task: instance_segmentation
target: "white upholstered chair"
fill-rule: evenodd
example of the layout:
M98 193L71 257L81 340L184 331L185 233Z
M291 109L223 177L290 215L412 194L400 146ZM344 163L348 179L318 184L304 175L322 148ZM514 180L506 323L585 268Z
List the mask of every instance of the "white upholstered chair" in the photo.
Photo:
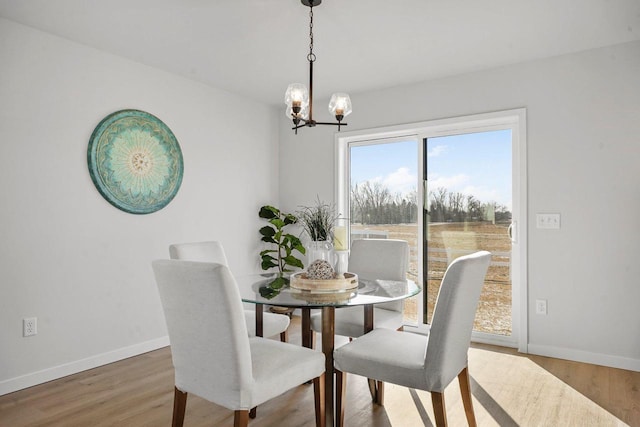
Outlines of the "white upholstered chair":
M197 242L177 244L170 245L169 250L171 259L177 259L194 261L219 263L228 266L228 262L223 247L221 243L217 241L208 241L204 242ZM285 315L266 312L263 315L263 337L269 337L280 334L280 341L287 342L287 330L290 323L290 318ZM255 320L256 316L255 309L245 309L244 314L246 320L248 332L250 337L255 337L256 333Z
M428 336L407 332L377 329L336 350L334 354L337 393L336 410L337 426L343 425L346 378L347 372L416 389L430 391L437 427L446 426L446 415L444 401L444 390L454 378L458 377L467 420L470 426L476 426L470 389L467 356L477 305L491 256L486 250L469 255L459 257L449 265L443 278L435 306L430 332ZM383 395L373 397L378 404L383 404Z
M360 279L406 280L406 275L408 267L409 250L407 241L390 239L361 239L352 242L348 265L348 271L357 274ZM364 334L364 308L360 306L337 309L335 313L335 335L358 337ZM374 305L374 328L401 329L403 322L403 301ZM314 313L311 317L311 327L313 331L320 332L322 323L320 313Z
M324 426L324 382L325 358L323 354L303 347L264 338L248 336L241 298L235 280L227 267L221 264L174 260L157 260L152 263L168 329L175 375L173 426L182 426L186 407L187 393L192 393L217 404L235 411L235 426L247 426L250 409L308 381L313 379L316 408L316 424Z

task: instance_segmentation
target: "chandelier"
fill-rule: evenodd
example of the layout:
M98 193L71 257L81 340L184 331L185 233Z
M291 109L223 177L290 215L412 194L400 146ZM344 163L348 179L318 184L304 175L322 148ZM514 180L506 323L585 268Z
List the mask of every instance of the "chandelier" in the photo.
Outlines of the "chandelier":
M334 93L331 98L328 107L330 113L335 116L337 122L318 122L313 119L313 64L316 58L313 52L313 7L320 4L322 0L301 0L302 4L309 7L309 15L310 19L309 28L309 35L310 41L307 59L309 63L309 88L300 83L294 83L289 85L285 93L286 117L291 119L294 125L293 129L297 135L298 129L304 127L314 127L317 125L331 125L338 126L338 132L341 126L345 126L348 124L341 121L352 112L352 107L349 95L345 93Z

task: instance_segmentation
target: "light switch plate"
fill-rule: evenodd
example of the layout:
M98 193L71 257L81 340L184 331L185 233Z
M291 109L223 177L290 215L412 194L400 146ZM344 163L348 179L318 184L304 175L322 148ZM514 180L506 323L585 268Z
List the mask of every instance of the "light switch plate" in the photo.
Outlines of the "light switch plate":
M560 213L537 213L536 216L536 227L539 229L560 229Z

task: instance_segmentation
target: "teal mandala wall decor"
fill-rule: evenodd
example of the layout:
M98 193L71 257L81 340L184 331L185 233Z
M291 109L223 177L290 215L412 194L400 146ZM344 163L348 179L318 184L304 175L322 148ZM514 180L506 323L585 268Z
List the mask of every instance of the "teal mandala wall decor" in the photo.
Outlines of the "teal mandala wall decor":
M122 110L111 114L103 119L95 129L89 141L87 157L90 175L97 189L108 202L121 210L135 214L148 214L162 209L174 198L180 187L183 175L183 158L179 144L171 130L158 118L148 113L137 110Z

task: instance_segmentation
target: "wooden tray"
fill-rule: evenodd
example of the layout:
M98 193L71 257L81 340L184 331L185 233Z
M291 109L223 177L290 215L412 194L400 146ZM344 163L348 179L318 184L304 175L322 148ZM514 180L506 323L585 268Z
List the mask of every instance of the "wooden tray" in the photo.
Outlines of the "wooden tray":
M289 294L295 299L302 300L311 303L321 304L332 303L340 303L348 301L355 293L352 291L322 291L316 292L304 290L299 290L297 291L293 291Z
M358 276L353 273L344 273L344 278L324 279L309 279L306 274L306 272L299 272L292 275L290 279L290 287L296 289L307 290L315 292L329 292L344 291L358 288Z

